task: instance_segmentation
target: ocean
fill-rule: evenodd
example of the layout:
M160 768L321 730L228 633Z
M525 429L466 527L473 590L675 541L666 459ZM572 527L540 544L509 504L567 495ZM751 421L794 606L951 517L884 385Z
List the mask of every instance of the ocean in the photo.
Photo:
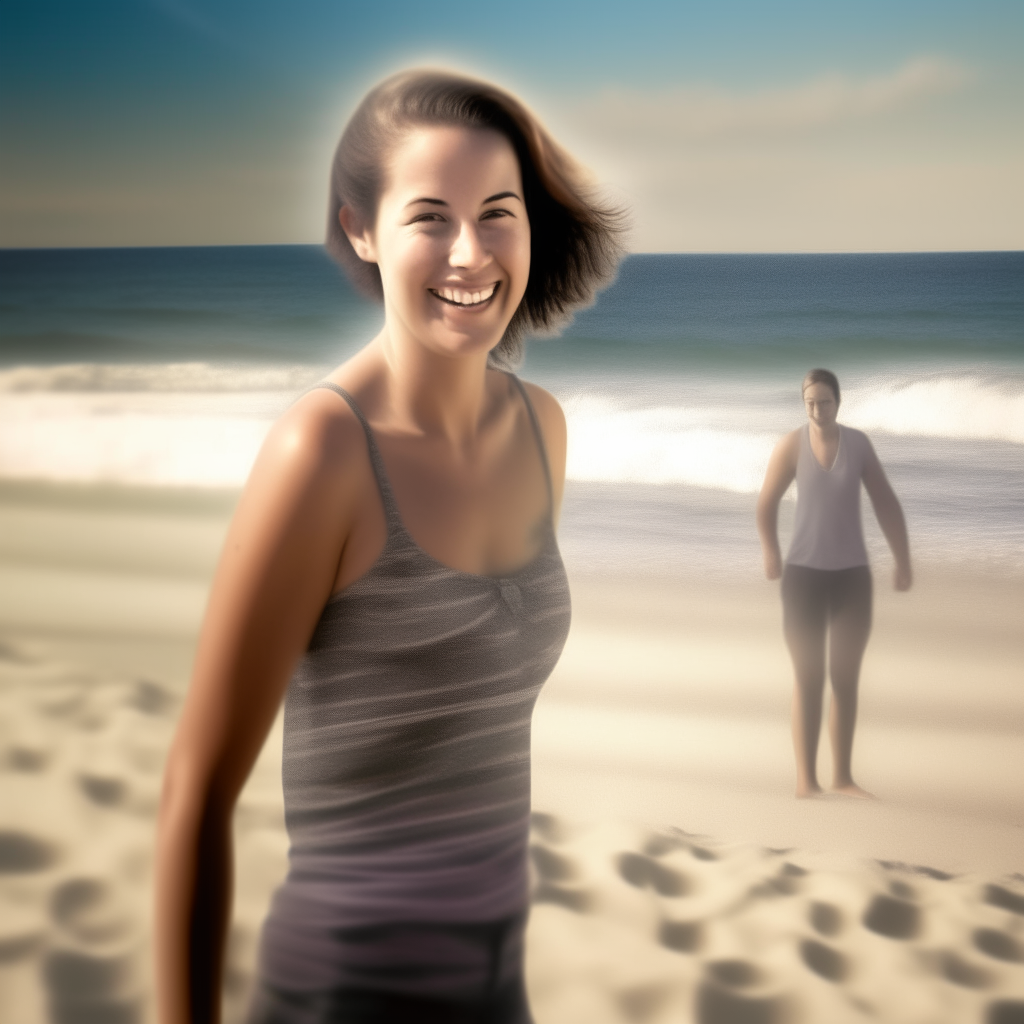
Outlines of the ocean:
M867 431L905 508L914 552L920 560L1018 575L1024 561L1024 252L992 253L808 255L633 255L623 263L616 281L559 336L530 341L520 374L549 388L563 403L569 422L568 483L559 540L571 570L577 573L754 576L761 570L752 508L770 451L780 435L803 422L800 379L814 365L836 371L844 389L840 421ZM319 246L0 251L0 481L228 492L241 486L270 423L302 390L368 340L381 323L381 311L355 294ZM869 548L878 565L888 557L872 515L865 511ZM793 511L788 500L781 517L784 533Z

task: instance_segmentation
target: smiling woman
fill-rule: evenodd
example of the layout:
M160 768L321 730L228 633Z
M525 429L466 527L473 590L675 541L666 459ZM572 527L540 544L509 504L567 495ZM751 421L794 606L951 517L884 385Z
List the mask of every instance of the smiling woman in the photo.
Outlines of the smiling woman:
M343 204L338 217L352 248L361 260L378 269L386 313L396 328L412 332L435 351L466 352L484 346L488 352L521 303L530 272L530 230L518 161L506 138L494 130L440 126L411 129L392 151L388 186L371 221L365 213Z
M165 1024L216 1019L231 878L230 819L235 800L284 697L283 777L291 865L264 929L252 1024L404 1020L525 1024L531 1019L522 977L530 800L530 723L536 696L560 654L569 626L569 593L555 535L566 457L565 420L553 396L506 371L527 329L551 329L609 278L618 256L619 214L592 201L575 166L517 101L491 86L436 72L413 72L388 80L367 96L342 138L334 163L328 245L356 281L384 303L385 324L378 336L295 404L271 430L242 495L214 580L188 695L166 768L158 844L156 960L160 1014Z
M496 193L488 199L498 202L505 198L525 204L530 223L530 270L523 300L515 310L494 355L505 362L514 362L523 335L530 331L551 331L567 321L573 310L592 301L596 287L610 279L619 261L622 213L596 201L579 168L517 99L488 84L436 72L410 72L393 76L370 92L351 118L337 149L332 169L326 246L365 295L382 300L383 284L378 264L362 260L338 216L343 207L373 221L384 188L386 168L393 173L403 164L393 154L413 129L436 127L488 129L503 137L515 155L521 184L519 194ZM439 198L426 193L419 197L428 203Z

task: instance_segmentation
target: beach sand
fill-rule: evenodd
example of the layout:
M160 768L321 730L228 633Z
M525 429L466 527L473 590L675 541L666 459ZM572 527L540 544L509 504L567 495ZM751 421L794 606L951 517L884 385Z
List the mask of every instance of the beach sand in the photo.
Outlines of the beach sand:
M881 799L795 801L788 725L790 669L781 638L777 590L755 574L641 579L573 574L573 630L562 660L540 698L534 720L534 907L529 928L528 981L537 1024L694 1021L704 1024L873 1021L1009 1024L1024 1021L1024 582L992 571L985 575L925 563L910 594L893 594L881 565L876 574L876 628L865 661L855 763L858 781ZM208 581L235 495L230 493L4 484L0 486L0 1019L27 1023L149 1021L149 892L153 830L162 764L183 693ZM225 1002L229 1023L243 1012L260 922L285 865L278 722L242 796L236 817L237 877Z

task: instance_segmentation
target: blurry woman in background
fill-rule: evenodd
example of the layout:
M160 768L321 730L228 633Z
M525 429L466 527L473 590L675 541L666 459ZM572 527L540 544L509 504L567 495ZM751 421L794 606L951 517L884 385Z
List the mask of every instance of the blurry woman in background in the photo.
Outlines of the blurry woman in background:
M851 762L861 662L870 632L872 612L872 581L861 524L860 501L862 480L896 561L894 584L899 591L910 589L912 578L908 539L903 512L866 434L836 422L841 397L837 377L826 369L812 369L804 379L802 392L809 423L783 437L772 453L757 505L757 519L767 579L781 579L784 631L796 674L792 724L797 770L796 797L812 797L822 793L816 771L828 642L828 673L832 688L829 722L833 761L833 790L853 796L870 797L852 778ZM792 542L783 568L776 524L780 500L795 478L797 486L797 504Z
M360 288L384 302L385 326L368 345L297 402L272 429L241 498L214 581L188 696L166 770L158 849L156 957L160 1014L164 1024L216 1019L231 888L231 815L236 799L285 696L283 776L291 866L264 927L253 1022L402 1021L529 1022L522 972L522 942L527 903L530 723L534 701L561 651L569 627L569 592L554 533L564 476L566 441L563 413L552 396L501 368L515 362L524 331L554 328L610 278L618 258L619 214L594 202L577 168L518 101L493 86L444 73L410 72L388 79L366 97L345 129L333 165L328 247Z

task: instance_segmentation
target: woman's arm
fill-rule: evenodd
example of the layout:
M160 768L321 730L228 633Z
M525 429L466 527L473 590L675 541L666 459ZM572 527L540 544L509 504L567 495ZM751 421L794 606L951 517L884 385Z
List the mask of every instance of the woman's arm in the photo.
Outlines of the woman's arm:
M231 820L234 804L276 715L284 689L331 592L354 508L350 487L359 476L358 447L362 432L353 417L340 414L330 395L308 394L273 428L257 460L230 527L213 584L199 641L193 676L166 765L157 836L154 951L160 1024L205 1024L219 1020L221 971L232 889Z
M893 553L896 563L894 578L895 590L906 591L912 586L912 571L907 530L904 516L899 502L887 478L870 441L865 437L867 448L863 472L863 480L880 526Z
M757 503L756 520L761 543L766 577L770 580L778 579L782 573L782 558L777 527L779 503L795 477L799 445L799 429L784 436L777 444L771 455Z

